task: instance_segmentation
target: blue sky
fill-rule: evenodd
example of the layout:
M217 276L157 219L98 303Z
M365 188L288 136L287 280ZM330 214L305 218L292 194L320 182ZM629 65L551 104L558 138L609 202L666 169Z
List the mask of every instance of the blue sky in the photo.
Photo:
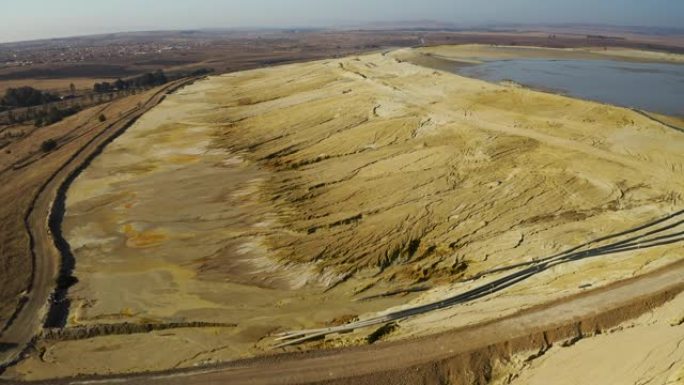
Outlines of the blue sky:
M437 20L469 25L485 23L560 23L573 22L620 25L684 27L684 0L239 0L0 0L0 42L120 31L172 29L343 25L376 21L417 20Z

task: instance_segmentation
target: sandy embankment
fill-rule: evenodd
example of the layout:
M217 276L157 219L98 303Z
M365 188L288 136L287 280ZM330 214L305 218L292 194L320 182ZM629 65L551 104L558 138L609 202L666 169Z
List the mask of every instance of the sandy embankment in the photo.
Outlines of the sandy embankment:
M70 325L122 322L167 322L190 321L236 323L238 327L189 329L41 344L42 353L23 362L12 373L29 378L171 368L262 353L273 342L267 337L278 330L316 327L370 315L393 306L415 304L447 296L475 285L461 280L485 270L545 256L610 232L626 229L683 206L684 138L682 134L628 110L512 87L489 84L401 62L407 51L284 66L214 77L186 88L146 115L91 165L70 190L64 228L77 260ZM506 291L452 309L410 319L382 338L397 339L444 330L510 314L519 309L648 271L681 258L682 245L674 244L558 266ZM303 348L364 343L373 330L364 330L312 343ZM425 290L406 296L375 296L409 288Z
M684 63L684 55L672 53L652 51L647 51L615 47L603 47L569 48L564 49L537 47L513 46L493 46L472 44L465 45L428 47L411 50L403 50L398 57L415 60L442 59L465 64L472 63L480 63L484 60L501 60L527 58L536 58L576 60L609 60L639 62Z
M550 348L541 355L536 352L528 352L518 355L504 365L496 368L493 384L528 385L540 385L552 383L558 385L595 384L610 385L635 384L684 384L684 293L663 306L636 319L622 324L603 334L578 341L570 346L559 344Z

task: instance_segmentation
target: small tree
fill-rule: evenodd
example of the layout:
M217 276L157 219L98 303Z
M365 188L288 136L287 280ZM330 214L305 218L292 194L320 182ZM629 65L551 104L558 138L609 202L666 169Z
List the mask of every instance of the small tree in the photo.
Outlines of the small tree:
M47 116L47 123L50 124L56 123L62 119L62 114L60 110L56 107L55 106L51 106L48 111Z
M105 122L107 119L105 115L104 114L100 114L98 118L99 122Z
M127 84L120 78L116 80L114 84L116 89L120 91L125 89L127 88Z
M41 145L41 150L44 152L50 152L54 150L57 146L57 142L53 139L48 139L44 141L43 141Z
M76 88L74 84L72 83L71 82L69 86L70 92L70 93L72 96L75 95L76 91Z

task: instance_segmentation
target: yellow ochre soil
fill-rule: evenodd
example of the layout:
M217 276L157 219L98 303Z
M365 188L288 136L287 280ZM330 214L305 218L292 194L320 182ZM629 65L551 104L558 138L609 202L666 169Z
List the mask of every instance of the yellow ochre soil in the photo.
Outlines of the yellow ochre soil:
M505 362L501 362L495 369L492 384L531 385L553 384L562 385L591 384L616 385L649 383L674 385L684 383L684 294L681 294L661 307L645 314L634 320L626 322L600 335L578 341L571 346L555 345L538 357L538 352L531 352L522 353Z
M178 91L148 113L103 152L69 189L63 229L75 256L77 284L70 289L69 327L105 323L214 322L238 326L175 329L65 341L42 341L39 352L7 372L8 376L34 378L175 368L272 352L272 335L285 330L323 327L449 296L479 283L465 280L483 271L547 256L606 234L630 228L684 207L684 134L626 109L462 77L408 63L415 51L399 51L262 69L211 77ZM681 259L682 245L677 243L655 248L625 252L558 266L497 294L460 306L403 321L381 337L389 340L416 336L496 318L523 308L652 270ZM372 328L289 348L300 349L366 343ZM447 57L453 48L442 47L429 52Z

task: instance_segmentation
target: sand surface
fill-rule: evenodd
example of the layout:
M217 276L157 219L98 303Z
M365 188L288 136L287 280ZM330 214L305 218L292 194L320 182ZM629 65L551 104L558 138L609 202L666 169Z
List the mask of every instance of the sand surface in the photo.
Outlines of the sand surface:
M192 328L70 341L41 341L39 352L11 370L10 375L31 378L175 368L272 352L272 333L334 324L448 296L477 284L465 280L486 270L546 256L604 234L629 228L684 206L684 134L625 109L456 76L403 61L413 52L402 51L284 66L211 77L171 95L107 148L69 189L64 231L76 258L77 283L69 293L72 303L68 326L122 323L214 322L238 326ZM406 320L383 339L407 338L499 317L519 309L652 270L682 258L682 245L672 244L559 266L505 291L462 306ZM362 330L289 349L364 344L373 330ZM410 294L379 296L408 289L420 289ZM451 51L434 48L432 52L446 57Z
M684 63L684 55L673 53L653 51L647 51L616 47L602 47L568 48L563 49L538 47L514 46L491 46L475 44L468 44L464 45L443 46L419 48L411 51L407 57L425 54L431 56L466 63L476 63L486 60L498 60L528 58L537 58L579 60L601 59L608 60L643 62Z
M632 321L627 322L604 334L581 340L568 347L560 345L552 347L540 357L530 360L530 353L514 358L509 365L499 369L498 378L494 383L516 385L539 385L552 383L559 385L592 385L653 384L672 385L684 383L684 293L667 304Z

